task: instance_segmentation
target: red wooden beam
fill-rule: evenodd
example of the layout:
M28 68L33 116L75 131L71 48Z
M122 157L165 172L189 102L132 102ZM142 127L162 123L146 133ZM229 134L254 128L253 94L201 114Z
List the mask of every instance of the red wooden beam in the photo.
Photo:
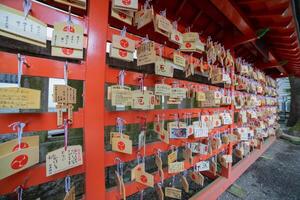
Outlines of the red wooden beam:
M298 47L294 48L289 47L291 48L285 47L284 48L278 47L273 47L274 50L279 51L291 53L295 53L300 51L300 49Z
M165 117L165 120L169 120L174 119L174 115L173 117L172 114L179 114L179 118L183 118L183 114L188 113L192 113L194 117L198 117L197 113L208 113L212 114L214 112L221 112L229 109L229 106L223 106L225 107L209 108L196 108L174 109L169 109L147 110L141 110L119 111L105 111L105 116L104 120L105 126L112 126L116 124L116 119L119 117L125 119L127 124L139 123L140 121L139 117L146 116L147 118L147 122L151 122L155 121L155 117L158 115L162 116L164 113Z
M178 8L177 10L176 8L176 10L175 16L179 16L178 15L180 16L181 11L182 11L184 7L187 2L187 0L183 0L180 4Z
M293 35L292 37L286 36L270 36L269 34L268 39L276 42L288 43L292 43L298 40L297 36Z
M104 84L105 86L106 56L106 45L109 11L109 0L90 0L88 6L88 18L89 16L88 25L89 28L88 33L88 42L86 63L85 84L85 97L84 106L85 110L84 117L84 135L85 155L86 153L85 162L85 200L96 200L105 199L105 166L104 161L105 157L104 132L104 127L105 95L105 91Z
M264 15L267 13L271 15L272 14L274 15L283 14L285 11L289 6L289 1L287 0L266 1L254 1L252 0L250 4L249 1L238 1L237 3L244 8L247 8L247 10L251 10L251 14L252 13L256 15ZM245 2L247 3L244 3Z
M248 15L247 17L251 18L255 20L258 26L262 27L275 26L286 26L290 23L293 18L292 16L272 15L269 15L265 13L264 15Z
M249 36L244 36L244 35L237 38L232 39L232 37L233 36L229 35L225 38L225 46L230 47L228 48L233 48L240 45L247 43L252 42L258 39L258 36L253 36L247 37Z
M222 13L234 24L236 28L240 31L246 36L250 37L254 37L256 36L254 31L252 29L248 23L245 19L245 18L242 14L238 9L234 7L230 1L216 0L210 0L219 10Z
M277 139L274 137L270 137L269 139L265 141L262 147L262 149L256 149L248 156L232 167L231 174L232 175L228 178L220 177L213 182L205 188L190 198L191 200L204 199L216 199L232 184L247 170L249 166L253 164L275 141Z
M256 34L252 27L251 27L246 19L246 18L238 8L233 5L231 1L215 0L210 0L214 5L222 13L234 24L236 28L242 32L245 36L251 38L256 37ZM271 61L276 61L276 59L271 52L268 52L268 55L264 55L266 54L257 46L255 42L251 41L253 42L251 42L254 46L264 57L269 59Z
M276 0L275 2L273 1L257 0L242 0L238 2L238 4L243 5L252 5L253 7L257 7L261 5L262 3L266 3L268 6L272 6L273 4L282 3L288 2L288 0Z
M295 31L294 26L293 28L289 28L275 27L271 26L270 28L269 26L270 32L270 33L275 34L279 36L284 36L293 34Z
M126 71L125 81L124 81L126 85L134 85L138 86L139 84L138 79L144 74L138 72ZM109 83L114 83L112 84L118 83L118 75L120 71L120 69L114 69L106 65L106 82ZM153 87L155 83L159 83L162 79L163 78L156 75L152 75L150 74L145 77L144 82L144 86ZM167 84L171 84L176 80L178 81L180 85L182 85L186 86L190 84L196 86L202 87L207 86L207 85L199 83L171 78L165 78L164 81ZM221 89L221 87L209 85L210 86L208 86L210 90L217 90Z
M276 42L272 42L273 47L279 47L286 48L284 47L288 48L291 47L289 48L294 48L299 47L299 45L297 41L296 41L292 43L288 43Z
M23 75L30 76L48 77L53 78L64 78L64 66L65 62L42 58L30 56L25 56L26 62L29 66L23 65ZM17 56L18 55L4 52L0 52L0 69L1 73L8 74L18 74L18 61ZM78 80L84 80L85 70L85 64L80 64L68 63L68 78Z
M280 65L277 63L267 62L269 63L259 63L255 64L255 68L256 67L262 70L272 68L276 68Z
M299 58L300 54L299 52L295 53L292 53L280 51L276 51L278 55L283 56L287 58Z
M52 113L16 113L4 114L0 114L0 134L5 134L14 132L12 131L13 130L7 126L11 124L18 121L27 123L24 129L24 132L31 132L40 131L53 130L58 129L57 124L57 117L55 112ZM78 112L74 112L74 118L72 126L69 128L81 128L84 126L83 123L83 113L84 113L82 109L78 109L80 110Z
M15 174L4 179L0 180L0 195L4 195L5 194L14 192L17 187L21 185L26 189L37 185L56 180L61 179L67 176L71 176L83 173L84 171L84 165L79 166L48 177L46 177L46 167L45 163L42 163L29 168Z

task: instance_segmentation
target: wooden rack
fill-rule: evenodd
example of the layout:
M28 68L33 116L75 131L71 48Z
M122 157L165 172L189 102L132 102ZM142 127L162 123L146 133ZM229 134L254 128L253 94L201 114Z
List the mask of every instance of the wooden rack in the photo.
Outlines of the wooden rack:
M69 170L50 177L46 177L44 162L0 181L0 196L14 191L19 185L23 185L25 189L30 187L59 179L69 175L85 173L85 199L89 200L102 199L116 199L118 191L116 187L105 189L105 168L115 165L115 158L119 157L125 163L136 159L137 153L134 148L132 155L125 155L105 150L104 135L104 127L114 125L117 117L123 117L128 124L134 124L139 122L140 111L109 111L105 109L105 83L117 83L116 77L121 69L110 67L106 62L106 43L111 41L112 34L119 34L119 30L113 28L108 25L110 0L89 0L87 16L82 17L76 16L72 17L75 23L81 24L84 28L87 39L86 59L79 63L70 63L69 68L69 79L84 81L84 106L74 113L74 121L71 128L83 128L84 136L84 165ZM195 195L194 199L215 199L224 191L274 142L274 138L270 138L266 144L260 150L256 150L234 167L222 168L222 177L218 178L204 190ZM56 113L44 113L0 114L0 135L12 132L8 125L16 121L28 121L28 125L24 128L24 132L44 131L56 129ZM26 56L26 61L30 66L30 68L23 67L23 74L27 76L36 76L54 78L63 78L64 62L47 58L32 56ZM51 28L56 21L67 20L68 14L38 2L32 1L32 15L44 22ZM170 114L191 112L196 113L204 111L212 112L226 110L231 110L234 119L234 104L219 108L195 108L175 109L153 110L143 111L143 115L147 115L147 122L153 122L157 114L165 113L166 120L171 119ZM9 74L17 74L17 64L16 53L0 52L0 73ZM149 143L146 147L146 156L154 155L156 148L166 152L171 145L184 146L185 140L179 141L170 141L170 145L160 142ZM205 156L195 156L193 164L185 162L185 169L191 168L195 163L209 158L223 151L232 154L234 143L222 145L220 149L214 151L210 154ZM125 85L138 85L136 79L143 74L135 71L126 71ZM127 196L134 194L144 187L135 182L130 182L125 184ZM2 0L1 3L22 11L22 0ZM233 124L213 129L209 135L228 130L232 133L234 128L239 125ZM159 78L152 74L145 79L145 86L153 86ZM174 49L167 46L163 57L171 59ZM203 83L187 80L180 80L182 84L204 85ZM140 40L138 36L127 34L131 39ZM176 78L166 78L164 83L170 83ZM164 170L165 179L171 178L169 174ZM210 89L217 89L220 87L211 85ZM159 180L158 174L155 174L155 182ZM233 85L227 90L234 91ZM235 74L232 68L231 78ZM185 141L193 141L188 139Z

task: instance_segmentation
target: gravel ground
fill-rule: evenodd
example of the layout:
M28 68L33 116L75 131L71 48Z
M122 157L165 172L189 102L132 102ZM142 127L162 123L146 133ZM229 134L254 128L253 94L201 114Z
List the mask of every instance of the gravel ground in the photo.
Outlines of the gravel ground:
M295 145L283 140L278 139L252 166L238 179L235 183L243 188L247 193L244 199L249 200L300 200L300 145ZM238 200L239 198L233 195L226 191L224 194L220 196L219 200Z

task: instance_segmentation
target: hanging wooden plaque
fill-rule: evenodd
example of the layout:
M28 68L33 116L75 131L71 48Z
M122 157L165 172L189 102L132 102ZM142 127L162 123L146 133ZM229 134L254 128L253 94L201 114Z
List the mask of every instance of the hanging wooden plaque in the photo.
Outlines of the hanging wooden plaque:
M82 31L75 31L76 28L81 29L78 27L74 27L76 26L70 25L70 27L68 31L68 26L65 22L63 25L59 25L55 26L54 24L55 28L56 28L60 26L65 26L62 30L58 29L54 29L52 34L52 38L51 45L56 47L69 48L77 49L82 50L83 48L83 29L82 27Z
M154 24L154 28L155 32L159 33L167 37L169 37L169 36L171 25L170 21L166 18L158 14L156 14L155 17Z
M209 161L201 161L197 163L196 162L195 171L201 172L199 171L208 171L210 169L210 165Z
M164 200L164 193L162 187L160 185L156 185L155 188L156 192L158 196L158 199L160 200Z
M185 99L187 96L187 90L186 88L174 87L176 88L171 88L171 91L170 98L183 99Z
M76 102L76 95L77 91L76 89L66 85L54 85L53 96L54 102L58 103L67 104L75 104Z
M167 131L163 129L161 132L161 134L159 134L159 139L163 142L167 144L169 144L169 135L168 131Z
M41 91L27 88L22 88L13 87L9 88L0 88L0 109L40 109L40 105Z
M174 173L178 173L184 171L184 162L172 162L174 163L169 163L168 166L168 173L170 174Z
M160 58L157 58L157 59L155 63L155 74L158 75L169 77L173 77L174 69L170 64L169 62L164 62L166 61Z
M148 64L155 63L156 61L156 57L155 46L154 42L150 41L140 45L141 46L137 47L137 66L140 66Z
M157 28L158 28L163 31L167 33L169 33L171 30L172 26L170 22L167 18L157 14L156 17L157 24Z
M186 64L186 59L182 56L177 53L174 53L173 58L174 65L175 64L180 66L184 68L185 68Z
M28 168L38 163L39 161L39 136L31 136L29 137L23 137L19 148L18 140L16 139L6 142L0 144L0 179L6 178L7 177L18 172Z
M133 54L134 53L126 50L115 48L112 46L110 46L110 50L109 55L111 58L114 58L127 61L130 62L132 62L134 59Z
M135 174L136 181L140 183L149 187L154 187L154 176L151 174L141 170L142 171L136 171L136 176Z
M179 125L175 122L169 122L168 125L168 131L171 139L174 139L187 138L188 131L187 128L186 123L180 122Z
M170 96L171 90L171 86L166 84L155 84L155 95L162 96Z
M113 85L113 86L108 87L108 92L107 96L108 100L112 100L111 101L112 106L131 106L132 102L132 99L131 88L126 86L117 85Z
M175 162L177 159L177 151L175 151L171 152L168 156L168 164Z
M210 166L210 172L212 172L215 177L217 174L217 163L215 161L211 161Z
M131 181L135 180L137 172L138 171L145 171L145 165L146 164L142 163L137 165L131 170Z
M130 52L134 52L135 50L135 41L130 39L126 37L123 37L119 35L113 35L112 38L112 47L125 50Z
M47 33L47 25L41 21L29 15L25 20L24 13L15 9L6 6L2 4L0 4L0 17L1 21L0 26L0 36L3 36L18 40L43 47L46 47Z
M132 141L129 139L127 139L123 137L124 138L112 138L112 150L115 151L127 154L132 154Z
M170 35L169 40L179 45L181 45L183 42L183 38L182 33L174 29L172 29Z
M165 187L165 196L168 197L177 199L181 199L182 197L182 192L181 190L174 187Z
M154 13L153 8L152 6L150 9L144 9L137 12L136 12L135 16L135 20L137 27L137 29L139 29L143 27L152 22L153 22L154 17Z
M131 16L124 14L125 13L117 9L114 9L112 6L111 12L111 16L121 21L130 25L132 25L132 20L133 18Z
M199 101L205 101L206 99L205 93L201 91L197 91L196 94L196 100Z
M199 34L196 32L187 32L183 34L183 41L186 42L195 41L199 40Z
M187 194L189 191L189 184L185 176L181 176L180 179L181 182L184 190Z
M196 51L196 44L195 42L187 41L186 42L182 42L184 43L180 46L180 50L186 52L191 52Z
M58 173L75 167L83 164L82 152L82 148L81 145L75 145L71 146L68 146L66 151L64 147L53 151L46 154L46 175L47 177Z
M155 96L154 96L152 91L147 91L135 90L133 91L132 92L132 106L131 104L132 109L138 109L145 110L154 109L155 101Z
M110 135L110 144L112 144L112 139L115 138L120 138L121 137L121 133L117 132L111 132ZM122 137L129 140L129 135L123 134L122 133Z
M201 173L197 172L190 172L190 173L189 175L192 180L197 184L203 186L204 184L204 177Z
M162 165L163 165L161 157L157 155L155 155L155 163L158 168L158 170L162 170Z
M77 24L73 24L69 25L65 22L62 22L54 24L54 29L52 39L53 44L52 45L51 51L51 55L61 57L82 59L83 57L83 37L84 31L82 26Z
M184 156L185 161L192 163L193 163L193 161L192 150L190 148L186 147L183 153L183 158Z
M72 186L69 192L68 191L64 198L64 200L76 200L75 197L76 193L75 192L75 186Z
M138 0L113 0L112 3L112 7L117 8L115 9L128 10L137 11L138 7Z

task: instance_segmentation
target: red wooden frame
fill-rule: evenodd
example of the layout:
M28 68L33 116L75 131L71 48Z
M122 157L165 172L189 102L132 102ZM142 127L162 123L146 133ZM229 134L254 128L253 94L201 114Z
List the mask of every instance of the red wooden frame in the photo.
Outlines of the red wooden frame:
M63 78L64 62L43 58L34 57L30 56L25 56L26 62L29 66L23 65L23 75L30 76L48 77L55 78ZM7 74L17 74L18 64L17 56L18 55L4 52L0 52L0 72ZM68 78L76 80L85 80L85 68L84 64L80 64L68 63Z
M39 164L0 181L0 195L15 191L16 186L23 185L25 188L62 178L68 175L73 175L85 172L86 182L85 199L89 200L100 199L114 199L119 195L116 187L105 190L105 167L114 165L116 156L127 162L136 159L136 150L131 156L105 150L104 139L104 127L114 125L116 117L122 117L129 123L139 123L138 117L146 115L149 121L154 121L157 114L165 114L165 119L172 119L170 114L179 113L182 117L182 113L212 112L226 110L234 111L234 105L218 108L167 109L163 110L110 112L105 110L104 98L105 94L105 83L115 84L120 70L111 68L105 63L106 42L111 40L112 34L119 34L120 31L108 26L109 9L109 0L89 0L88 18L73 16L73 21L84 26L87 36L87 56L86 61L79 64L69 64L68 68L70 79L85 81L84 88L84 108L80 109L74 113L74 122L71 128L84 128L84 165L69 170L50 177L45 177L45 164ZM20 113L16 114L0 114L0 134L10 133L11 129L6 126L16 121L22 121L28 123L23 131L38 131L56 129L56 113ZM247 167L254 162L257 158L275 139L271 137L270 144L264 146L262 150L256 150L250 160L241 161L243 164L227 169L222 168L222 175L227 178L220 178L208 188L194 197L198 199L212 199L220 195ZM63 72L64 62L49 59L26 56L26 61L30 67L23 66L23 74L29 76L36 76L58 78L63 78ZM60 11L33 1L32 14L46 23L51 27L56 21L65 21L69 15L65 12ZM17 58L15 54L0 52L0 73L17 74ZM194 140L188 139L180 141L171 140L169 145L162 142L155 142L147 145L146 156L153 155L157 149L164 151L169 149L170 145L183 146L185 142ZM226 149L228 154L232 154L233 143L228 145L223 145L219 150L215 150L211 155L203 156L195 156L194 162L207 159ZM129 85L138 85L137 79L143 74L128 71L124 82ZM127 195L134 194L144 187L137 183L131 182L125 184ZM22 0L4 0L0 3L22 10ZM222 126L211 131L210 135L230 129L231 133L237 125L233 124L229 126ZM149 74L145 80L145 86L153 86L160 78ZM172 59L173 49L165 46L164 58ZM136 36L128 33L128 37L136 40L141 40ZM171 84L174 79L166 77L165 82ZM192 82L186 81L179 81L183 86ZM241 28L249 32L249 28L244 24ZM220 88L210 85L209 89L216 90ZM193 166L189 163L185 162L186 169ZM165 169L165 178L171 177ZM204 84L191 83L200 87ZM210 0L214 3L221 2L216 0ZM233 84L229 90L234 91ZM238 21L233 22L239 27ZM154 180L158 181L157 173ZM231 75L233 79L234 68Z
M85 163L86 181L85 179L86 193L86 199L105 199L105 175L104 160L105 156L104 141L104 107L105 109L104 98L105 69L106 51L106 35L108 19L108 12L109 0L102 1L92 0L89 3L89 14L88 12L89 19L88 46L87 51L86 76L84 107L85 107L85 115L84 120L85 126L84 141L86 158Z

